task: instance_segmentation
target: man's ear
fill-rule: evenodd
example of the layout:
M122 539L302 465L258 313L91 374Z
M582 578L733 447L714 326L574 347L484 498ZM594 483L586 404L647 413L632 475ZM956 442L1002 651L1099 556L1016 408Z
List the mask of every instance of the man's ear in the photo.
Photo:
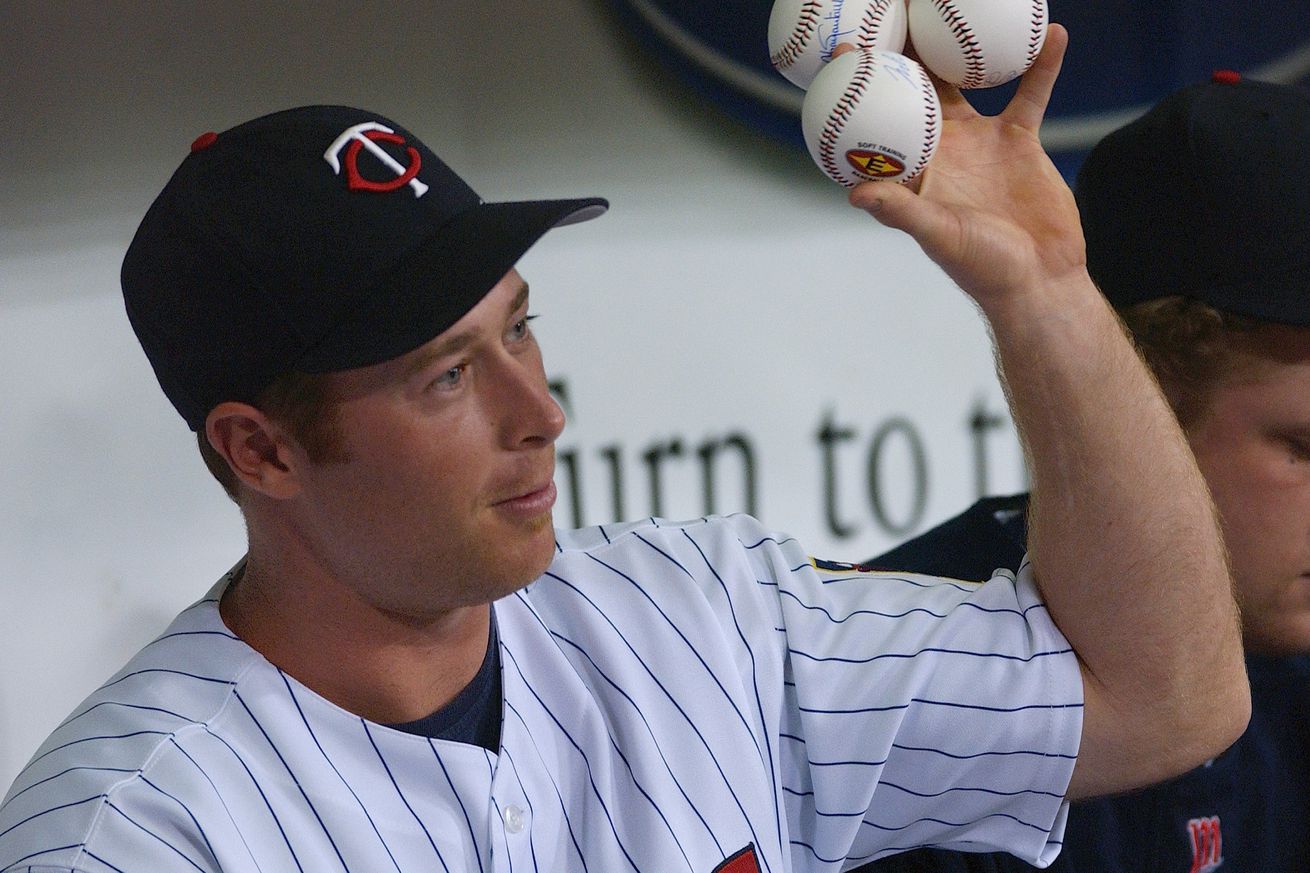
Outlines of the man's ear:
M271 421L264 413L249 404L229 401L219 404L210 411L205 422L205 434L211 446L226 462L237 478L246 487L275 499L285 499L299 492L296 460L284 430Z

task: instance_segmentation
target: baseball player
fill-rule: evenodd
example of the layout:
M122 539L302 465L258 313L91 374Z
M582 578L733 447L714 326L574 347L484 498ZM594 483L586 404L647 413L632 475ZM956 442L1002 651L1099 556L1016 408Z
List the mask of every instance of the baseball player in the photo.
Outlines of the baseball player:
M1067 871L1226 870L1297 873L1310 869L1310 514L1310 177L1304 162L1310 150L1310 94L1300 88L1247 80L1226 71L1207 83L1185 87L1095 146L1076 182L1092 275L1128 324L1182 422L1218 506L1241 605L1254 711L1248 729L1228 751L1183 776L1134 794L1072 805L1062 854L1050 869ZM942 526L872 561L874 565L966 578L987 578L995 567L1019 567L1025 550L1027 497L989 497ZM1009 855L977 856L926 850L871 864L872 871L1008 871L1033 869Z
M1034 520L1033 562L982 584L865 574L811 559L797 543L744 516L553 531L553 444L563 425L529 324L529 288L514 264L546 230L600 214L602 199L486 204L409 131L372 113L338 106L298 107L200 137L146 215L123 261L126 311L165 392L197 436L210 467L236 498L249 529L248 553L210 591L71 714L36 753L0 806L0 871L547 870L832 871L916 845L1000 848L1043 863L1058 850L1068 796L1119 789L1184 770L1225 747L1244 727L1247 695L1229 581L1211 507L1181 432L1084 270L1076 208L1035 137L1067 39L1057 27L1012 105L998 118L980 118L952 91L940 167L917 189L857 189L852 202L911 234L987 311L1050 512ZM1117 425L1125 408L1138 423L1131 435ZM1172 757L1154 752L1164 735L1175 743Z

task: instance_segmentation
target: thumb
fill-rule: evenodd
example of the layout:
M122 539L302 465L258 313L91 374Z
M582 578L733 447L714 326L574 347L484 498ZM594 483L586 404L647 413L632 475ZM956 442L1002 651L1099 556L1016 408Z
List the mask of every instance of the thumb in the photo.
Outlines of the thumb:
M886 182L866 182L855 187L849 194L849 203L867 212L883 225L906 232L912 236L931 258L958 233L958 222L953 214L936 203L922 198L904 185Z

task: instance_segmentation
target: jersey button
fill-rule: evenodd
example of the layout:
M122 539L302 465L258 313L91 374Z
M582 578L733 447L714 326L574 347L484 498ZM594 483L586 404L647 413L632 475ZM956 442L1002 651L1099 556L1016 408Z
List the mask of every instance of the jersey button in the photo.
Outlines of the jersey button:
M525 825L524 811L518 806L511 804L506 807L503 812L503 818L507 832L513 834L521 833Z

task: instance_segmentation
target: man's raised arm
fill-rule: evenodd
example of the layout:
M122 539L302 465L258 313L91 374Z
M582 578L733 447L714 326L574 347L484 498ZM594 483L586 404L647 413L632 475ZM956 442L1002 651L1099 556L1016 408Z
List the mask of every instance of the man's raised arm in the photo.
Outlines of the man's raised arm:
M1182 772L1221 752L1246 728L1250 706L1230 577L1210 496L1173 415L1114 314L1087 274L1082 233L1073 195L1041 148L1037 133L1069 39L1064 28L1053 24L1041 56L999 116L980 117L954 88L939 85L945 121L940 147L917 188L870 182L853 190L850 200L886 225L905 231L979 304L990 326L1013 414L1027 453L1033 487L1029 558L1052 615L1078 654L1086 688L1083 739L1069 794L1076 797L1128 789Z

